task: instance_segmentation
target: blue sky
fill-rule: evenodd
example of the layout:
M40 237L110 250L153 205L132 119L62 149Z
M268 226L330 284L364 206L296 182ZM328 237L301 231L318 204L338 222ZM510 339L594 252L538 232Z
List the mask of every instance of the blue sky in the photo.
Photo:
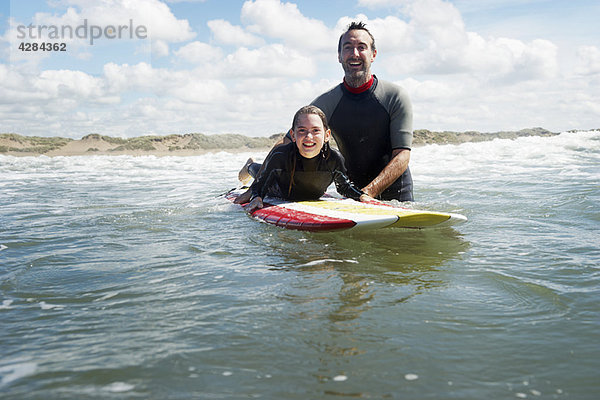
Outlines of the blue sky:
M407 88L413 103L415 129L500 131L540 126L554 131L600 128L600 28L596 21L600 15L600 3L596 0L547 1L487 0L328 0L232 0L177 1L143 0L0 0L0 132L14 132L26 135L80 137L92 132L124 137L154 134L191 133L238 133L262 137L286 130L294 111L340 81L343 73L336 57L337 38L350 20L363 19L376 37L379 52L372 68L377 76ZM88 38L49 38L47 28L42 39L18 34L26 27L79 27L85 23L104 29L129 23L147 28L148 36L134 40L128 38L98 38L92 46ZM21 51L19 45L37 42L65 43L66 51Z

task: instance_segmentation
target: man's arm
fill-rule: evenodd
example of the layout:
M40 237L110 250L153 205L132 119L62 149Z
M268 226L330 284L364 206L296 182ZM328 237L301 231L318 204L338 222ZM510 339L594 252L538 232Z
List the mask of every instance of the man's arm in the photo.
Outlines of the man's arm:
M377 177L361 190L366 194L374 198L379 195L400 177L406 170L408 166L410 158L410 150L406 149L395 149L392 153L392 158L385 168L381 171Z

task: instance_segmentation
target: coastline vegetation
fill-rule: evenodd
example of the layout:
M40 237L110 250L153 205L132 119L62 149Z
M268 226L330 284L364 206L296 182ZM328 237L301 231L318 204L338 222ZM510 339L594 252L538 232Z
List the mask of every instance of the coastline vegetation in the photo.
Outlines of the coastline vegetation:
M43 154L53 150L59 149L74 140L69 138L57 137L24 136L13 133L7 133L5 134L0 134L0 140L3 139L13 142L15 142L16 146L0 145L0 153L15 152L22 152Z
M99 144L104 143L105 151L112 153L169 151L175 153L179 151L193 151L239 149L259 149L269 147L282 135L278 134L267 137L251 137L238 134L207 135L199 133L192 133L181 135L175 134L164 136L150 135L128 138L113 137L94 133L84 136L78 140L61 137L48 137L28 136L11 133L1 133L0 138L0 153L23 153L46 154L55 150L59 150L68 144L77 143L88 144L85 151L89 153L100 153Z
M413 138L413 144L417 145L434 144L457 144L469 142L479 142L497 139L515 139L520 137L535 136L554 136L560 134L538 127L536 128L524 129L517 131L503 131L491 133L483 133L475 131L455 132L451 131L435 132L423 129L414 131Z
M239 134L229 134L207 135L199 133L173 134L164 136L150 135L127 138L112 137L94 133L83 136L80 140L61 137L45 137L20 135L15 133L0 133L0 154L45 154L56 155L62 151L80 154L98 154L105 153L109 154L146 153L188 154L196 152L222 150L269 149L284 133L275 134L268 137L252 137ZM516 131L504 131L492 133L483 133L474 131L456 132L448 131L438 132L422 129L414 131L413 142L414 146L433 144L458 144L468 142L478 142L496 139L513 139L526 136L553 136L558 134L542 128L533 128ZM71 150L79 144L83 149L78 152Z

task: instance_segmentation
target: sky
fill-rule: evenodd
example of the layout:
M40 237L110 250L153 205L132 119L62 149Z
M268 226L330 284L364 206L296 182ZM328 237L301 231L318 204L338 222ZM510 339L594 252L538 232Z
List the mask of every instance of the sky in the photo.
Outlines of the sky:
M377 77L405 87L413 104L415 130L492 132L541 127L554 131L600 129L600 11L599 0L327 0L0 0L0 133L77 138L93 133L121 137L194 133L217 134L234 133L252 136L268 136L288 130L295 111L341 81L344 73L337 59L337 39L352 20L364 21L375 37L378 53L371 69Z

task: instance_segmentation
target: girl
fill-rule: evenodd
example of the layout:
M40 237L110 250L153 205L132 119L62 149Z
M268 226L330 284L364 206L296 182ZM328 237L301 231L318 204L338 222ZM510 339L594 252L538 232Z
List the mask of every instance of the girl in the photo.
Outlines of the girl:
M288 144L277 147L269 154L264 162L264 166L251 187L252 197L246 209L249 213L263 206L263 199L266 195L291 200L310 200L317 199L323 195L330 184L335 181L337 191L342 195L357 200L365 201L371 198L355 187L349 180L346 175L343 156L336 150L329 147L330 132L325 115L317 106L304 106L294 116L292 128L290 132L293 142Z

